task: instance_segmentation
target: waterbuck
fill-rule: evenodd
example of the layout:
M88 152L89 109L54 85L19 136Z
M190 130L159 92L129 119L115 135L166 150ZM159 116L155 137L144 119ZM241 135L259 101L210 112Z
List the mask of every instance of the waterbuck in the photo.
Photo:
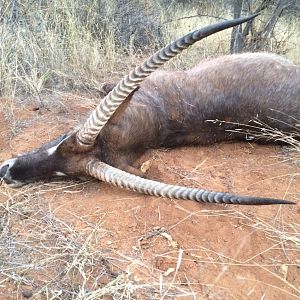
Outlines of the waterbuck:
M201 145L236 139L245 139L245 131L254 119L267 126L290 132L294 128L295 118L300 116L300 68L288 61L272 54L245 54L228 56L204 61L189 71L158 71L150 74L160 66L197 41L217 32L253 19L255 15L211 25L191 33L179 39L157 52L118 83L100 103L80 129L64 135L34 151L6 161L0 166L0 175L7 184L17 186L33 181L61 175L80 177L87 174L108 183L142 193L163 197L194 200L200 202L239 204L293 204L290 201L246 196L238 196L221 192L212 192L207 190L170 185L145 179L141 171L132 165L147 149L163 147L171 148L186 145Z

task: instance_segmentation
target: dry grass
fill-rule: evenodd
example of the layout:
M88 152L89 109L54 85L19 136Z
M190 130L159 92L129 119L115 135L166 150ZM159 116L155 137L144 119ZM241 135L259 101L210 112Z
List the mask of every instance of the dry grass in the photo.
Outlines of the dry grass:
M266 281L262 282L258 279L253 281L253 287L259 283L271 287L294 299L300 299L300 289L298 285L293 285L287 281L287 275L289 267L299 268L300 261L296 259L290 259L289 255L293 253L299 253L300 249L300 226L296 223L291 224L284 222L282 208L279 208L275 220L264 220L241 211L233 210L205 210L190 212L178 204L178 209L183 210L187 213L187 217L168 229L171 230L187 219L198 217L202 223L206 219L220 217L227 219L228 223L231 220L238 220L240 226L251 228L255 233L262 233L265 238L271 241L271 246L262 251L258 252L245 260L237 259L244 245L242 240L239 248L235 251L233 256L225 255L220 251L202 246L200 241L193 249L185 249L185 252L189 253L189 258L183 259L186 261L196 261L206 266L213 266L220 270L214 281L207 283L207 295L220 288L219 283L220 279L226 274L230 275L230 267L242 267L242 269L255 268L261 269L270 274L280 282L284 284L284 288L275 285L271 285ZM177 261L178 251L171 251L158 256ZM274 255L269 253L275 250L281 251L287 256L287 262L275 258ZM267 255L269 261L264 263L259 262L258 258L262 255ZM251 278L243 278L240 275L240 279L251 282Z
M145 56L156 48L189 32L205 25L218 21L215 17L196 16L200 13L196 8L183 8L172 3L167 7L160 6L158 1L151 2L148 7L144 7L143 1L135 0L134 5L140 8L140 13L134 11L131 16L121 15L117 8L120 3L124 4L123 11L130 11L127 2L122 0L100 1L65 0L63 1L46 1L43 5L38 1L23 1L17 8L17 16L13 12L11 4L19 1L4 1L1 13L3 20L0 24L0 94L11 96L21 96L25 94L38 95L47 90L80 87L99 89L103 81L112 78L119 78L139 61L141 56ZM188 68L204 57L214 56L229 53L230 29L203 41L175 60L171 62L172 67ZM297 62L299 61L299 37L298 33L299 24L295 21L294 23L283 21L276 27L276 33L270 42L270 51L285 53ZM137 46L133 43L140 39L134 31L131 35L126 30L126 23L122 23L127 17L129 21L137 21L137 28L150 26L144 37L144 42L149 42L145 45ZM152 32L152 24L156 25L157 33ZM218 11L209 11L211 15L218 15ZM143 19L140 15L145 14ZM151 37L151 46L149 41Z
M178 286L162 281L159 275L151 272L151 268L138 259L124 255L121 251L117 251L112 248L99 248L98 245L107 232L101 226L105 217L99 217L98 223L91 223L83 217L72 214L63 219L57 217L55 212L43 204L42 195L60 190L73 193L81 189L82 183L69 183L68 184L60 183L53 183L47 187L41 186L27 187L16 190L4 187L1 188L1 198L7 198L0 206L1 221L0 226L0 286L1 296L18 298L22 295L27 298L36 299L100 299L106 296L110 296L114 299L132 299L141 295L146 295L152 299L161 299L162 295L168 297L172 295L191 295L190 291ZM132 275L137 270L142 273L144 278L149 278L143 282L138 281ZM69 220L78 221L85 224L79 229Z
M232 267L251 268L255 267L263 270L279 281L281 285L271 287L286 295L300 300L300 289L286 280L286 275L290 267L299 267L299 261L289 258L286 262L277 259L271 255L266 263L261 263L259 257L273 251L283 252L287 255L300 252L300 225L283 222L281 207L275 220L266 220L232 209L188 211L178 204L177 209L186 211L186 217L166 229L151 233L151 235L137 236L136 240L141 241L159 234L173 244L174 250L156 255L174 262L175 267L164 272L155 269L144 262L142 254L138 257L110 247L104 248L98 246L106 234L102 224L105 220L105 215L100 216L96 223L89 222L87 216L82 217L71 214L63 218L50 208L45 206L42 196L60 190L70 193L82 190L82 183L53 183L47 186L28 187L17 190L1 187L1 198L7 198L0 206L1 223L0 228L0 251L2 255L0 259L0 288L2 295L18 297L21 295L35 299L100 299L107 296L117 299L170 299L176 296L189 297L197 300L199 283L186 278L184 285L178 275L182 264L197 261L204 269L213 266L219 273L213 282L201 283L203 287L202 293L215 299L220 287L219 281ZM208 218L217 218L220 217L229 220L239 220L240 226L251 228L256 232L262 233L269 241L270 247L243 261L237 258L243 246L243 242L233 256L225 255L217 250L208 248L199 243L192 249L177 249L175 242L169 233L180 224L191 218L197 218L201 222ZM259 283L268 287L269 283L256 281L253 286ZM250 282L252 278L244 278L238 279ZM77 220L86 226L76 226ZM189 253L188 258L184 253Z
M300 136L299 126L300 122L299 120L290 116L286 116L280 112L276 112L282 117L276 121L290 127L290 130L287 132L281 131L259 120L254 120L249 124L241 124L232 122L222 121L216 121L221 123L219 124L225 123L234 125L242 127L232 130L228 130L229 132L238 133L247 138L245 139L260 141L260 140L281 143L287 146L289 151L292 151L292 155L289 156L289 158L285 158L285 162L288 160L295 163L299 163L300 146L299 142ZM284 121L288 118L292 119L294 123L293 127ZM206 120L212 122L216 122L215 120Z
M93 1L88 2L63 0L59 1L47 2L41 7L39 2L25 1L18 7L18 15L14 16L11 10L10 1L6 1L6 8L2 13L4 20L0 25L0 75L1 79L0 88L1 94L12 96L27 93L38 96L45 88L63 89L67 86L87 86L99 88L99 82L111 75L114 70L130 67L130 59L124 62L122 53L124 49L117 49L115 38L116 24L111 23L104 29L98 19L105 23L105 19L111 12L114 1L108 3ZM98 16L98 5L102 5L103 15Z
M284 19L278 22L275 28L274 35L270 42L270 47L269 51L277 53L282 53L297 64L300 64L300 37L299 28L300 24L297 20L289 19Z

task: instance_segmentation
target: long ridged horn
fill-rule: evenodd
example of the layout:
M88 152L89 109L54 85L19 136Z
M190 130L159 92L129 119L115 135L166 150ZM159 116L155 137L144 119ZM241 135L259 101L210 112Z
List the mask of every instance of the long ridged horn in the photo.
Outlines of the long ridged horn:
M78 144L87 147L92 146L99 133L112 115L129 94L135 90L139 86L141 82L160 66L168 61L196 42L212 34L248 21L259 15L255 14L250 16L210 25L188 34L165 47L150 57L140 66L131 71L129 75L125 76L113 90L105 97L91 114L88 119L77 133L77 140Z
M94 160L88 163L86 169L88 174L100 180L118 187L123 188L145 194L161 197L185 200L191 200L199 202L216 203L247 205L259 205L282 204L296 204L293 202L286 200L267 198L261 198L246 196L238 196L227 193L219 192L214 192L202 189L193 188L189 188L181 186L171 185L155 181L142 178L128 173L108 165L100 161Z

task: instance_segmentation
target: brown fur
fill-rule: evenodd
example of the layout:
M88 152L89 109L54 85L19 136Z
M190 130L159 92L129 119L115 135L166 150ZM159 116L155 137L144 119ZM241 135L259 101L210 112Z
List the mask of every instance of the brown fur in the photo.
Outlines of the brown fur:
M245 135L229 131L238 128L244 128L243 124L251 124L251 121L257 119L271 127L290 132L294 130L295 120L300 117L300 68L284 58L271 54L247 54L227 56L205 61L188 71L158 71L154 73L142 83L140 87L118 110L105 127L98 138L95 147L102 149L98 153L100 160L125 171L133 172L132 165L137 158L149 148L168 147L175 147L185 145L202 145L237 139L244 139ZM216 122L207 122L207 120L217 120L238 123L242 125ZM141 176L139 171L134 172Z
M68 175L79 176L85 175L87 162L96 159L125 171L141 176L139 169L132 167L136 160L148 149L163 147L171 148L186 145L203 145L239 139L245 139L245 134L231 131L238 129L248 130L246 124L253 124L253 120L258 120L267 126L291 133L295 130L295 124L300 117L300 67L281 57L271 54L258 53L227 56L204 61L195 67L187 71L156 71L145 80L138 89L134 91L118 109L100 133L94 146L90 149L80 149L75 140L75 132L60 144L50 157L38 153L47 150L37 150L35 154L20 157L9 170L10 176L3 177L7 182L11 179L23 182L49 177L57 172L62 172ZM3 165L1 177L6 173L7 165ZM110 84L106 90L111 90L114 85ZM42 149L50 149L47 145ZM56 144L52 142L51 147Z

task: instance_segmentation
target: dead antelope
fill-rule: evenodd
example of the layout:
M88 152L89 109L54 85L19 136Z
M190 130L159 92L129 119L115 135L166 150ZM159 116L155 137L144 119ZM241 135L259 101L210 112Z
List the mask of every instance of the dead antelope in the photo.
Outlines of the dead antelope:
M280 57L269 54L247 54L228 56L206 61L188 71L158 71L149 76L157 68L197 41L217 32L250 20L256 16L251 16L208 26L186 35L157 52L123 79L100 103L83 126L79 130L66 134L34 151L6 161L0 168L0 175L7 184L18 186L28 182L63 175L80 177L87 174L110 184L142 193L163 197L194 200L200 202L239 204L293 204L290 201L234 195L221 192L213 192L202 189L180 187L144 179L139 169L133 167L134 162L148 149L163 147L171 148L186 145L201 145L236 139L244 139L245 135L237 131L256 118L268 126L290 132L296 117L300 117L300 68Z

